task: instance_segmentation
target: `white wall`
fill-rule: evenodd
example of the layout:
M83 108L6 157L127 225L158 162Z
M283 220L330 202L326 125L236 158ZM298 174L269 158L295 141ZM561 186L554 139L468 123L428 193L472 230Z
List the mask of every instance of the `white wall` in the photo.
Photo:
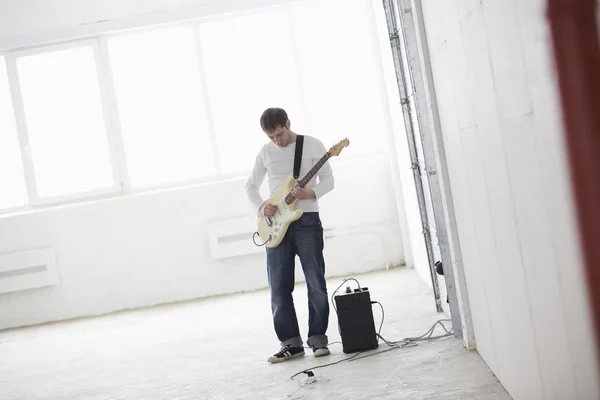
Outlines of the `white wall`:
M230 181L65 206L38 212L0 218L0 254L43 248L53 248L56 253L59 281L57 286L0 294L0 329L156 304L267 287L264 253L223 259L213 259L208 242L208 222L250 215L244 188L245 179ZM333 163L337 188L322 199L322 216L326 238L325 247L327 276L348 275L403 263L401 234L398 226L388 161L386 155L354 160L346 160ZM379 195L374 197L370 191L356 191L357 185L363 185ZM297 266L297 281L303 281L301 269ZM345 213L340 213L340 203L344 205ZM367 174L360 178L358 173L366 170ZM253 225L247 227L249 233L255 229ZM370 203L370 209L363 206Z
M598 399L600 395L584 278L562 134L561 112L552 64L550 42L543 0L428 0L422 1L450 177L476 340L477 350L515 399Z
M0 329L115 311L130 308L266 287L265 257L262 252L221 259L214 259L209 242L209 226L210 222L252 216L244 190L245 177L227 181L85 202L7 216L0 216L0 256L33 249L52 248L56 255L59 285L0 294ZM322 200L322 218L325 230L325 249L327 276L349 275L404 263L402 217L395 198L398 180L388 154L353 158L355 148L351 146L332 161L337 188ZM213 1L201 0L179 1L116 1L103 2L58 0L44 1L3 1L0 7L0 48L42 43L173 20L206 16L239 9L282 3L290 0ZM297 281L303 281L301 269L297 264ZM252 233L254 224L246 229Z

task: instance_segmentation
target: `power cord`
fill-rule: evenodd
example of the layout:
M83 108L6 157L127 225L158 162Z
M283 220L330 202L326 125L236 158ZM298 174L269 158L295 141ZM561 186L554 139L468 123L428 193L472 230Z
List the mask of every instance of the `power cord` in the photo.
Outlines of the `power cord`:
M447 329L442 322L452 322L451 319L442 319L435 322L429 330L424 334L418 337L411 337L403 339L405 341L415 342L422 341L428 341L438 339L449 336L453 335L453 328ZM442 335L432 336L435 328L439 324L446 333ZM386 340L382 338L388 345ZM394 341L389 343L395 343Z
M419 341L430 341L453 335L453 328L448 329L442 322L451 322L451 319L443 319L436 321L426 333L417 337L408 337L398 341L390 341L381 336L381 331L385 316L383 305L377 301L370 302L373 304L378 303L382 310L382 319L379 330L377 334L377 340L381 339L384 343L391 347L389 348L359 357L358 356L366 352L366 351L359 352L349 357L330 363L321 365L303 370L291 376L291 380L301 374L305 374L309 377L314 377L313 370L335 365L347 361L349 362L372 356L397 349L417 346ZM437 325L440 325L446 333L438 336L433 336L433 333ZM334 291L334 295L343 284L349 280L354 280L361 287L357 280L353 278L348 278ZM335 309L337 315L337 310L332 300ZM341 342L333 342L332 344ZM339 330L339 323L338 325L338 332Z
M328 343L329 347L331 345L338 344L342 344L342 342L340 341L333 341L335 342L330 342ZM313 349L309 346L303 346L304 349Z
M371 304L377 304L381 307L382 313L382 318L379 330L377 334L377 343L379 343L379 340L382 327L384 322L385 316L383 305L380 302L376 301L371 301Z
M353 281L357 283L359 289L361 286L357 279L353 278L347 278L335 289L331 296L331 302L336 313L337 316L337 309L335 305L334 298L335 295L344 284L349 281Z
M313 370L326 367L329 366L335 365L345 361L349 361L356 357L365 352L359 352L352 356L338 361L327 364L321 365L304 370L292 375L290 379L293 380L293 378L303 373L310 377L314 376Z

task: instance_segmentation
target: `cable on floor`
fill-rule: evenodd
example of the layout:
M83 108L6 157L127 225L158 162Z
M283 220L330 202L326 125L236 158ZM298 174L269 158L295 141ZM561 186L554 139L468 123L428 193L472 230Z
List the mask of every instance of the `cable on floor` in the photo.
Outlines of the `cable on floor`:
M349 357L334 362L313 367L303 370L291 376L291 381L297 376L304 373L310 377L314 375L313 370L335 365L347 361L354 361L386 352L402 348L417 346L417 342L422 341L429 341L451 336L454 328L447 329L443 323L444 322L452 322L448 319L442 319L435 322L429 330L423 335L416 337L408 337L398 341L391 341L387 340L378 333L377 336L385 342L390 348L382 350L359 357L358 356L368 351L359 352ZM443 328L446 333L438 336L432 336L438 323ZM383 318L380 327L380 331L383 324ZM381 307L383 311L381 303L377 302Z

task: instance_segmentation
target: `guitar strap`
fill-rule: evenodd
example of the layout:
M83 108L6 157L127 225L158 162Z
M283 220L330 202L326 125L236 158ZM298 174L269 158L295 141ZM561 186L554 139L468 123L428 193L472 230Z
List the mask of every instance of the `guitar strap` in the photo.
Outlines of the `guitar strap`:
M294 161L294 166L293 173L294 179L298 179L300 171L301 160L302 158L303 144L304 136L302 135L297 135L296 140L295 156Z

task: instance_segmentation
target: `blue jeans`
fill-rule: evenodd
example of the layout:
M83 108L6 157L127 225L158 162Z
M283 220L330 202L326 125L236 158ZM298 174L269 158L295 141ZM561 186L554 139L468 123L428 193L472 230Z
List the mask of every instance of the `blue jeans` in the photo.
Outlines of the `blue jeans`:
M329 316L329 304L325 276L325 264L323 254L324 242L322 225L318 212L308 212L303 214L301 218L290 225L282 242L276 248L267 248L267 273L271 298L271 306L275 331L282 345L302 346L303 342L300 333L292 294L295 284L295 256L299 257L306 281L308 295L309 327L307 344L311 347L317 345L325 345L329 342L326 334Z

